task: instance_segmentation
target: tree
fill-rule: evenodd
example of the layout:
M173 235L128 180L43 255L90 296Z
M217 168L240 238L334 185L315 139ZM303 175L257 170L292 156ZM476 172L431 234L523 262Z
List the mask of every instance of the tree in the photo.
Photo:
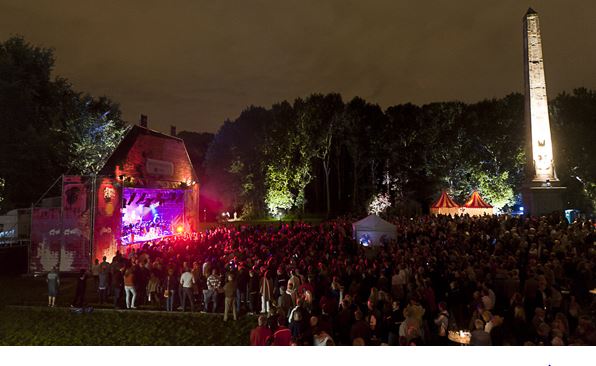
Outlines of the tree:
M205 172L204 165L205 160L208 149L214 138L214 133L200 133L189 131L181 131L176 136L184 141L189 157L197 175L201 189L199 191L199 200L201 208L205 214L205 216L201 215L201 218L207 220L206 214L207 210L211 214L216 213L218 210L217 203L205 194L203 187L208 186L208 177Z
M50 79L50 73L54 63L52 50L30 46L21 37L13 37L0 44L0 126L3 132L0 136L0 179L4 180L2 210L30 205L37 193L41 193L62 171L54 172L55 163L64 165L49 146L49 127L57 124L56 111L53 106L58 99L55 91L57 86Z
M500 99L486 100L465 106L460 124L459 143L461 147L459 155L453 157L453 163L449 172L450 187L455 196L461 200L467 198L472 190L479 190L491 204L498 208L513 204L515 200L514 192L519 191L524 180L525 160L525 124L523 118L524 101L522 94L512 94Z
M279 217L284 214L296 209L303 209L305 202L304 191L306 186L312 181L311 166L308 151L308 146L301 139L302 135L298 132L295 109L285 100L284 102L273 105L270 111L272 115L266 134L264 148L264 158L266 170L266 187L267 191L265 201L269 214L275 217Z
M209 146L214 138L214 133L200 133L189 131L182 131L177 134L177 137L182 139L184 142L189 155L189 157L200 180L201 184L204 184L206 178L203 165Z
M361 211L364 201L374 194L375 189L372 178L362 182L361 177L367 168L371 169L369 163L380 159L381 151L385 141L383 137L385 134L384 127L386 118L379 106L367 103L363 98L355 97L345 106L342 128L342 142L349 154L352 165L352 185L351 190L352 202L351 209L357 211ZM362 196L364 200L359 199Z
M298 133L302 136L308 147L306 154L321 161L325 177L326 207L327 216L329 216L331 210L330 197L330 187L329 178L331 170L331 161L330 161L334 138L342 119L344 104L339 94L313 94L304 101L297 104L297 120L299 128Z
M54 57L52 50L31 45L21 37L13 37L0 44L0 126L3 132L0 136L0 178L4 183L0 191L1 198L0 211L18 207L26 207L38 199L59 176L65 173L76 174L91 173L111 150L122 134L124 127L118 107L105 98L96 99L74 91L66 79L52 76Z
M71 118L65 120L62 127L54 129L57 135L61 135L66 143L63 149L67 153L68 169L71 174L78 174L87 175L95 173L102 167L106 160L118 145L128 130L128 126L121 120L121 113L118 106L105 97L96 99L88 95L84 96L76 95Z
M387 109L386 113L389 120L389 124L385 134L387 143L385 153L389 158L387 165L384 181L387 190L392 190L395 202L405 204L412 201L423 202L428 201L433 193L437 191L441 182L445 180L450 169L450 165L457 161L456 155L460 147L457 143L458 133L457 123L461 113L462 103L433 103L420 107L410 104L394 106Z
M265 177L263 150L263 146L267 128L270 123L270 113L264 108L251 106L247 109L234 121L226 121L215 136L207 152L204 164L205 171L209 179L204 188L204 193L207 197L220 202L222 209L243 209L242 215L246 217L257 216L264 211Z
M596 91L581 88L573 90L573 94L561 93L551 103L551 127L553 134L553 142L555 157L555 168L562 185L567 186L568 204L587 212L593 212L596 207L596 163L593 152L593 146L596 139Z

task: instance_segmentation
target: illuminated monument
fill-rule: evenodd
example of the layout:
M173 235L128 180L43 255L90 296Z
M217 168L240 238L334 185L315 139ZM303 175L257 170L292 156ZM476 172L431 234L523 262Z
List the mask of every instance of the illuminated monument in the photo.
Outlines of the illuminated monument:
M560 186L555 170L553 151L549 119L543 56L538 14L531 7L523 18L524 48L525 109L525 120L528 136L527 146L528 168L527 181L524 187L523 194L524 205L527 213L534 215L540 215L563 210L562 192L566 189Z

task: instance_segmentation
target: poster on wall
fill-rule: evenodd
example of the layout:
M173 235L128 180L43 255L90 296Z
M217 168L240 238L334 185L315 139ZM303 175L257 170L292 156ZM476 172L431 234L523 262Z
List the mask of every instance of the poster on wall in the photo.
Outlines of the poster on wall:
M70 272L90 268L89 254L90 250L90 196L92 180L88 177L74 176L64 176L63 180L62 203L62 215L63 221L62 226L63 230L60 260L60 271Z
M116 183L115 179L98 177L97 183L96 202L94 245L92 259L102 260L103 256L106 256L107 260L111 261L118 249L120 236L120 223L121 189Z
M60 259L61 245L61 207L56 207L52 208L32 208L31 227L30 262L30 272L43 272L50 271L53 267L58 265Z

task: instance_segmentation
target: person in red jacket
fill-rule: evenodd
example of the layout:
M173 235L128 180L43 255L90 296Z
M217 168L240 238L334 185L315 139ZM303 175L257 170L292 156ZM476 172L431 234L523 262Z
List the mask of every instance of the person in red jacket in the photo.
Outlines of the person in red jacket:
M252 346L263 346L267 345L267 339L272 336L272 331L266 326L267 322L266 317L261 315L258 319L258 326L251 331L250 337L250 341Z
M278 319L278 329L273 335L273 344L271 345L278 346L290 346L292 339L291 331L287 326L287 321L285 317L280 316Z

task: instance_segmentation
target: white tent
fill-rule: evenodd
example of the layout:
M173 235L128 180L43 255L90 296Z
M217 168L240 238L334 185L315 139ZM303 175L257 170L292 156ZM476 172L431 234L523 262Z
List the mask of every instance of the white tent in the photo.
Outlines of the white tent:
M378 216L374 214L352 224L353 228L353 238L359 241L362 245L369 246L380 245L385 240L396 239L397 235L397 227L394 225L382 219Z

